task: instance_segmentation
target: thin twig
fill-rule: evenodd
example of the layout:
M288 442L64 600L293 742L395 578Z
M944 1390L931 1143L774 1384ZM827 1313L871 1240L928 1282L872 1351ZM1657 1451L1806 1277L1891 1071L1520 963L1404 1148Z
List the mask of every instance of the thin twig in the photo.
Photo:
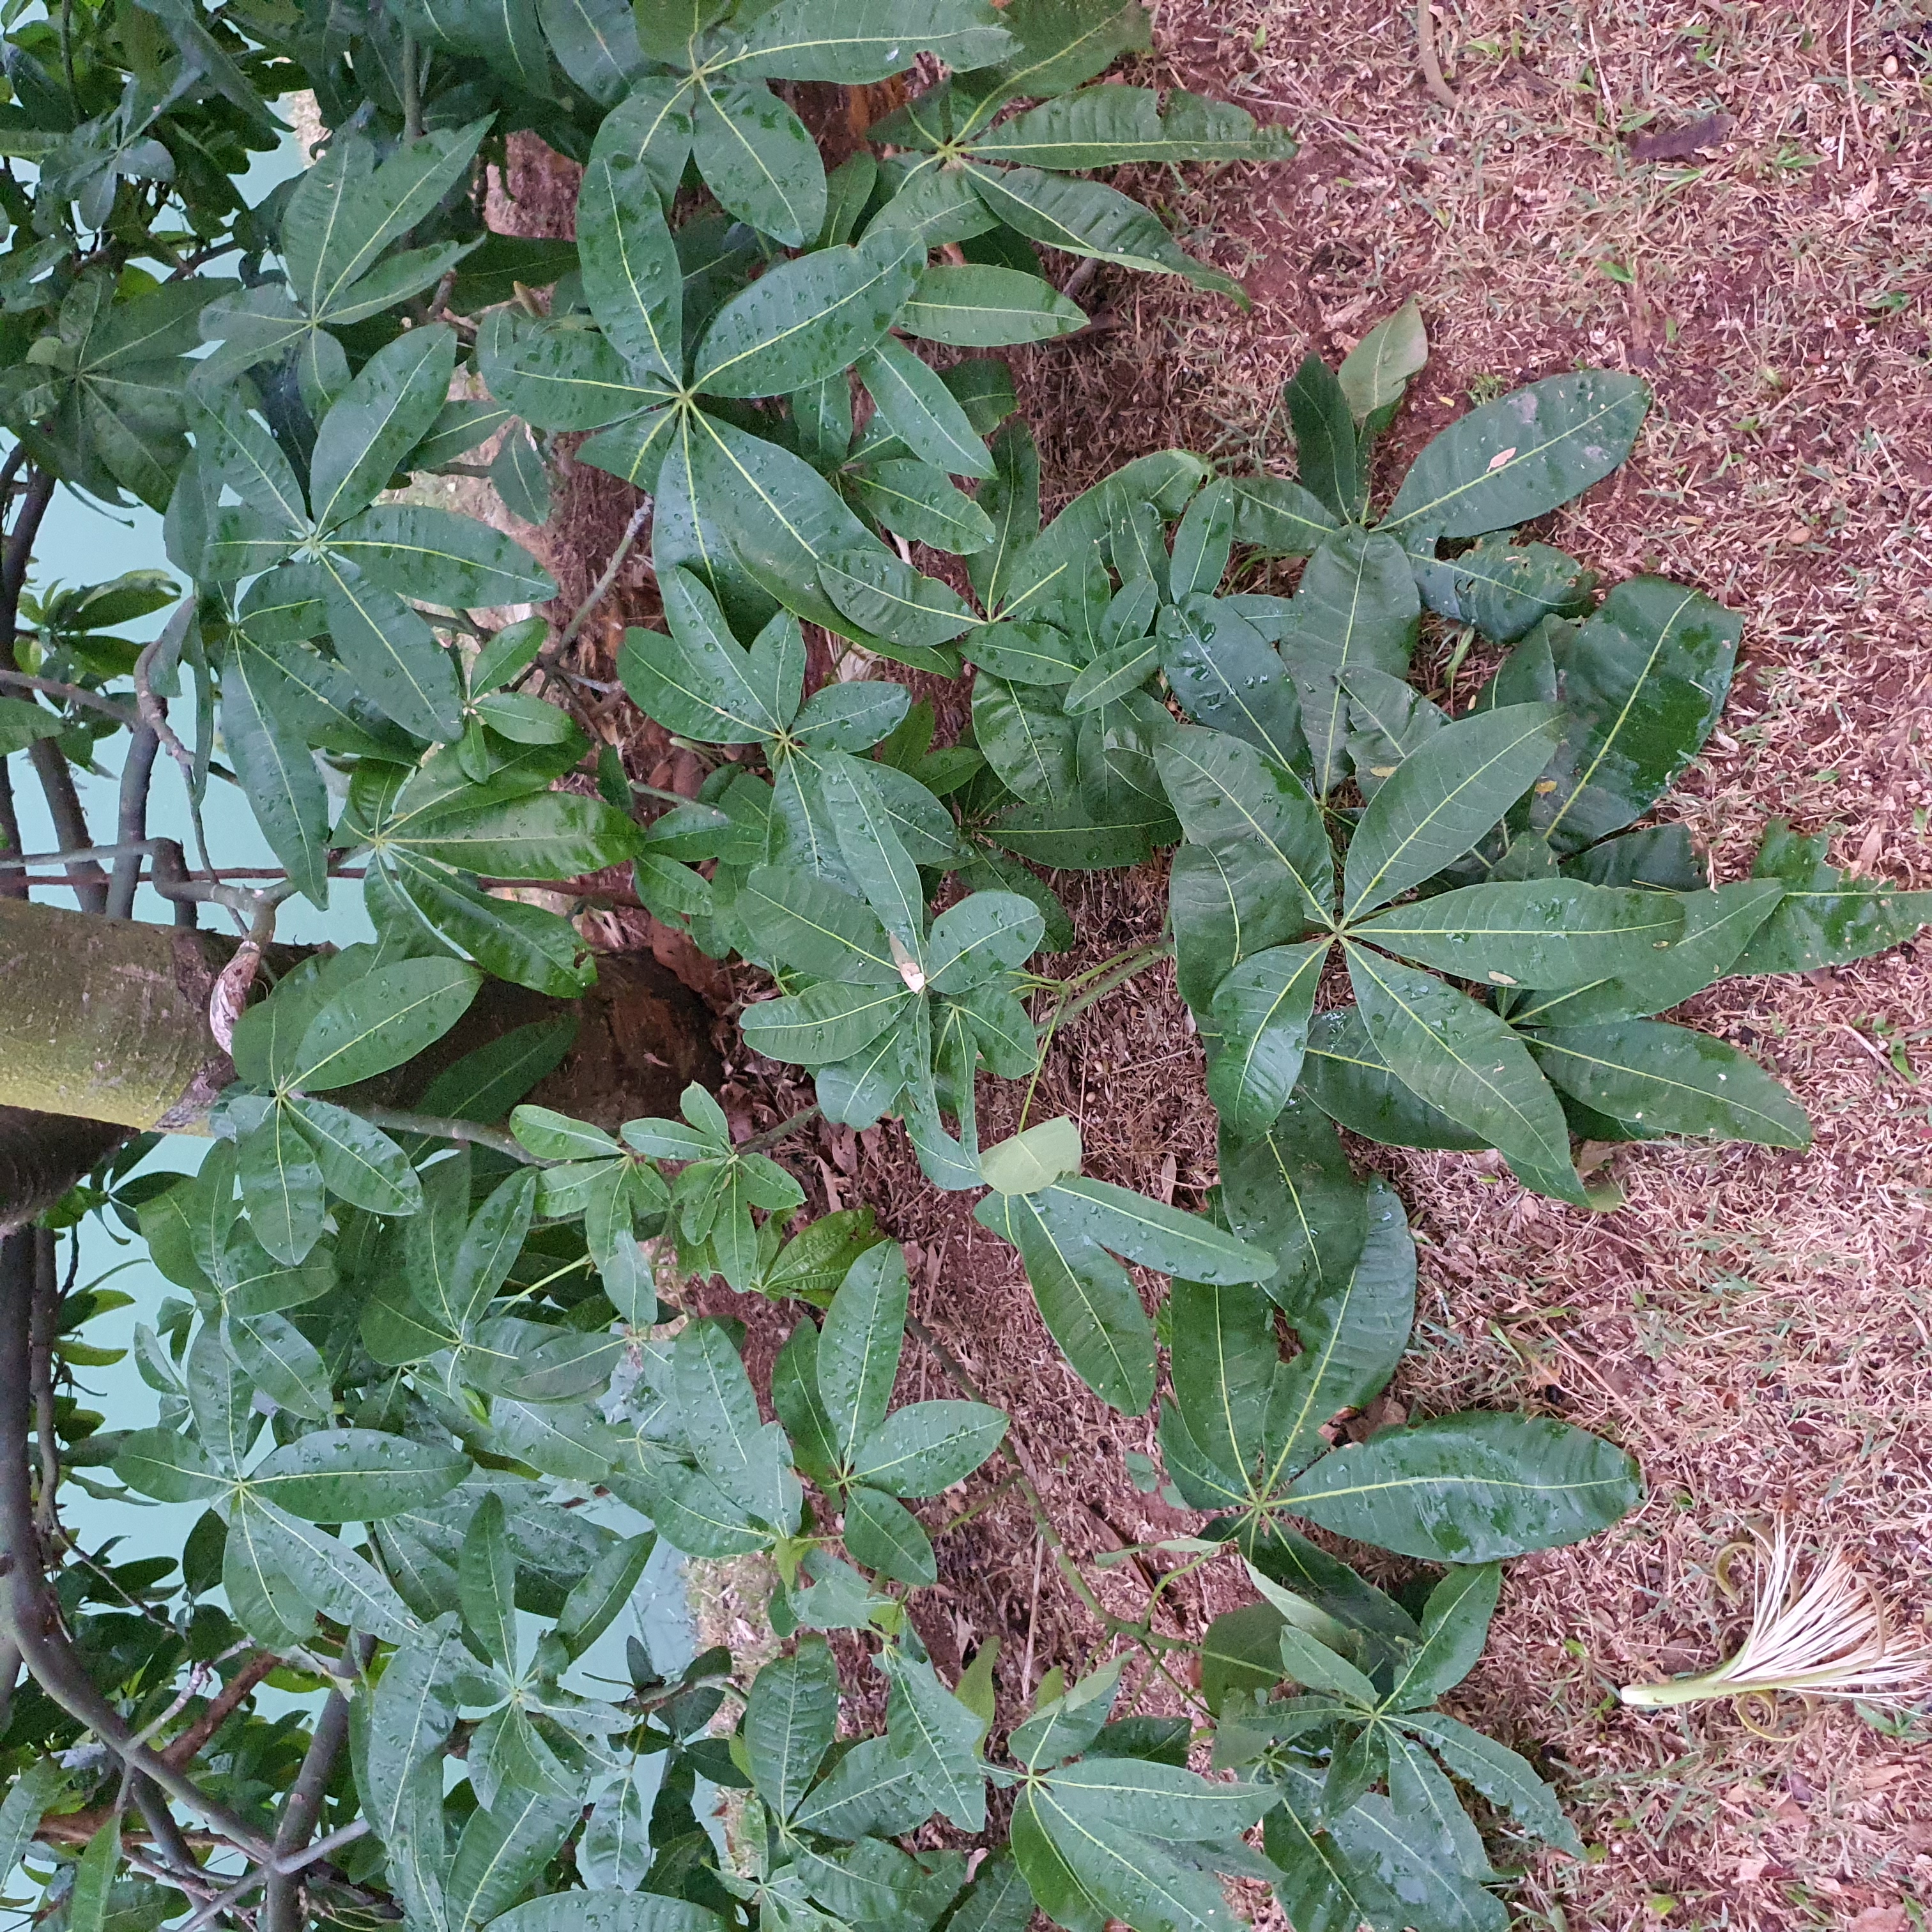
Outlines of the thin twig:
M1446 81L1439 61L1435 35L1435 22L1430 0L1416 0L1416 31L1420 64L1425 83L1432 96L1452 112L1460 110L1460 98Z
M388 1131L417 1133L485 1146L527 1166L540 1164L509 1135L496 1129L469 1120L377 1106L362 1105L351 1109L362 1118Z
M107 717L132 730L137 722L135 713L125 704L81 686L26 674L10 668L0 668L0 686L34 691Z
M636 507L621 540L602 572L554 645L547 647L538 659L554 664L575 640L586 622L612 588L622 568L652 512L653 501L647 496Z
M53 1345L60 1298L57 1263L57 1234L50 1229L35 1230L34 1279L30 1324L28 1376L34 1404L34 1430L40 1470L40 1492L35 1510L34 1524L44 1551L55 1548L58 1532L57 1499L61 1472L52 1377Z
M763 1151L778 1144L818 1117L820 1108L815 1102L734 1148L734 1151L741 1156Z

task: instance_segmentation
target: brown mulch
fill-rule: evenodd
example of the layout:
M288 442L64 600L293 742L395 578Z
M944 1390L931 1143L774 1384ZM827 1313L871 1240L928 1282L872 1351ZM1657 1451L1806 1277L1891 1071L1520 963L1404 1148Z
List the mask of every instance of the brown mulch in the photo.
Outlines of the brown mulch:
M1921 640L1932 610L1932 396L1926 292L1932 278L1932 29L1906 4L1535 5L1439 6L1435 34L1460 104L1452 115L1423 87L1408 8L1382 0L1168 0L1144 79L1234 98L1303 140L1287 166L1142 176L1133 185L1191 245L1245 278L1252 310L1103 270L1082 298L1107 327L1013 358L1058 497L1150 448L1184 443L1229 466L1292 467L1279 387L1310 346L1332 358L1412 294L1420 297L1436 352L1382 459L1382 494L1430 434L1501 388L1581 364L1640 370L1658 400L1633 462L1538 532L1615 577L1653 569L1699 584L1745 615L1744 659L1728 715L1672 808L1712 850L1718 878L1741 876L1768 814L1837 832L1838 861L1932 886L1932 669ZM1837 1927L1902 1932L1932 1905L1932 1761L1922 1717L1894 1736L1846 1707L1790 1708L1784 1735L1760 1737L1726 1706L1643 1715L1615 1704L1616 1685L1715 1662L1742 1621L1718 1579L1719 1553L1781 1507L1808 1544L1844 1540L1913 1624L1932 1603L1932 1280L1926 1221L1932 1200L1932 950L1924 945L1798 981L1733 981L1696 1002L1691 1016L1772 1066L1813 1113L1818 1143L1803 1156L1738 1148L1631 1148L1612 1156L1628 1206L1596 1218L1528 1196L1483 1159L1357 1149L1401 1188L1423 1252L1418 1329L1392 1394L1417 1414L1480 1405L1554 1414L1614 1437L1643 1463L1651 1500L1608 1535L1511 1565L1490 1652L1452 1707L1534 1756L1565 1790L1592 1856L1531 1860L1514 1897L1526 1926ZM901 1132L802 1136L790 1162L820 1207L870 1202L908 1250L915 1309L1012 1424L1064 1540L1110 1610L1136 1612L1160 1556L1118 1561L1118 1550L1192 1525L1131 1484L1124 1456L1153 1450L1151 1420L1114 1416L1076 1382L1044 1333L1012 1254L920 1179ZM1212 1115L1170 974L1137 979L1055 1040L1031 1114L1073 1114L1095 1173L1192 1206L1214 1178ZM920 1627L946 1670L996 1636L1003 1723L1046 1670L1102 1654L1098 1629L997 1472L968 1490L986 1510L940 1541L941 1580ZM1162 868L1062 881L1089 962L1159 931L1165 884ZM564 527L588 583L628 512L594 482ZM1193 1634L1245 1589L1217 1570L1166 1594L1161 1628ZM727 1104L758 1126L798 1102L738 1049ZM652 606L640 573L614 604L587 668ZM940 1363L909 1342L900 1399L952 1393ZM634 776L659 783L668 757L626 740ZM1010 1088L986 1094L988 1137L1018 1104ZM776 1318L739 1304L768 1349ZM644 937L611 915L608 944ZM1179 1703L1156 1680L1146 1708Z

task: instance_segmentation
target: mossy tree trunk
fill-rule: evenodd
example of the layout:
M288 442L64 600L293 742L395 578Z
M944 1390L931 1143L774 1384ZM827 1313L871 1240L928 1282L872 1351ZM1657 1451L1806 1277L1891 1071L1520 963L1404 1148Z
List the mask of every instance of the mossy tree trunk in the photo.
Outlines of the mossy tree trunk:
M237 942L221 935L102 918L22 900L0 900L0 1230L40 1212L129 1133L152 1130L202 1132L212 1100L234 1077L232 1064L208 1028L208 992ZM366 1089L366 1098L405 1106L444 1064L514 1028L574 1010L580 1025L576 1046L532 1095L544 1104L610 1125L640 1114L675 1112L676 1096L693 1080L714 1087L722 1076L707 1010L674 976L652 961L619 956L601 960L598 984L576 1003L560 1002L501 982L488 982L464 1022L428 1055Z

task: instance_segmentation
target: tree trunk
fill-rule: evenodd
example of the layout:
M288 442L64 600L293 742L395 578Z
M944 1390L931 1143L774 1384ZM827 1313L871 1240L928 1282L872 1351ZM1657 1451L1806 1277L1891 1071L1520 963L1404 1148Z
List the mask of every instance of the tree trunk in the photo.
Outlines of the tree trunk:
M29 902L0 900L0 1230L42 1211L130 1132L153 1130L204 1132L209 1106L235 1073L207 1024L208 992L238 942L221 935L97 917ZM530 1096L539 1102L609 1126L641 1114L674 1113L677 1095L693 1081L714 1088L722 1077L707 1010L673 974L648 958L608 955L599 959L599 982L577 1002L562 1002L502 982L488 981L460 1025L409 1066L332 1098L408 1106L443 1066L512 1028L574 1011L580 1028L572 1051Z

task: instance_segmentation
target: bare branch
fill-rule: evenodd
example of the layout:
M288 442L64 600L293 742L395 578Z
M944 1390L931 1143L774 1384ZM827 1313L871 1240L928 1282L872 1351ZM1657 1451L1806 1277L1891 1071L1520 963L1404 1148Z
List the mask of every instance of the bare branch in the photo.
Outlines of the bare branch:
M144 845L146 839L147 808L154 765L159 746L158 734L152 726L142 723L134 730L123 764L118 800L118 841L123 849L114 865L106 908L110 917L125 919L132 917L137 886L141 875L141 850L128 851L128 847Z
M0 1241L0 1623L42 1690L117 1756L128 1771L144 1774L164 1792L196 1813L238 1849L258 1862L272 1857L272 1850L244 1820L210 1796L177 1767L134 1740L123 1719L94 1684L70 1647L57 1605L46 1588L39 1556L26 1460L29 1415L28 1347L34 1276L34 1234L23 1230Z
M82 709L91 710L131 729L138 722L134 712L123 704L84 687L26 674L11 668L0 668L0 686L35 691Z
M310 1745L287 1799L274 1836L274 1850L278 1859L288 1858L304 1848L320 1816L331 1777L348 1734L350 1705L341 1688L332 1689L312 1734ZM262 1932L301 1932L301 1888L297 1873L278 1868L268 1877L264 1894ZM351 1636L343 1651L343 1662L359 1670L365 1666L374 1649L374 1639Z

